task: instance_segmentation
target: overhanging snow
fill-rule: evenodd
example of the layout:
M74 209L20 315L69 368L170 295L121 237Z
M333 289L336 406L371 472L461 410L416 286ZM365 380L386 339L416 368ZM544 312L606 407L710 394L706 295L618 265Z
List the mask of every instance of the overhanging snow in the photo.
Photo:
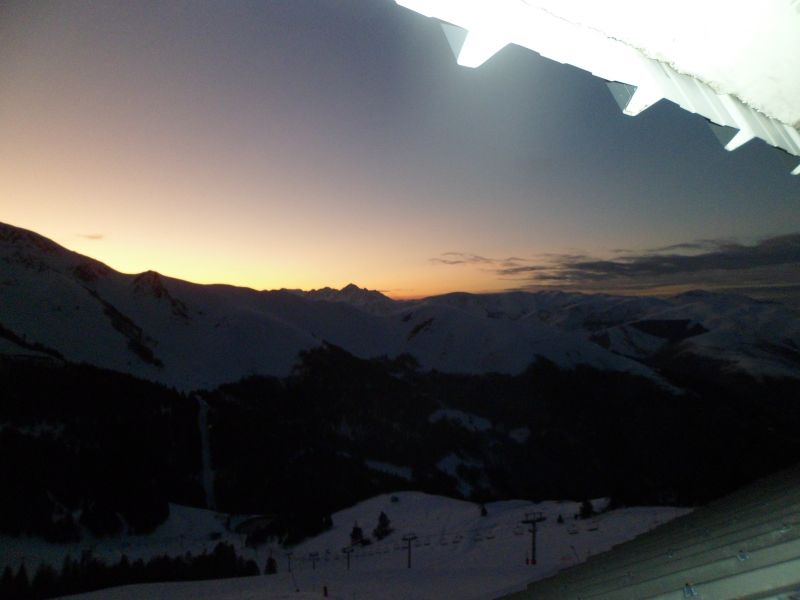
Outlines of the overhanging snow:
M510 42L520 45L559 62L571 64L624 87L614 89L617 100L627 94L627 101L621 106L626 115L635 115L665 98L687 110L701 115L719 126L736 130L724 146L730 151L757 137L793 156L800 156L800 0L707 0L703 2L680 0L664 3L617 0L599 3L589 0L395 0L401 5L467 31L462 47L455 47L459 65L477 67ZM799 164L792 174L800 174Z

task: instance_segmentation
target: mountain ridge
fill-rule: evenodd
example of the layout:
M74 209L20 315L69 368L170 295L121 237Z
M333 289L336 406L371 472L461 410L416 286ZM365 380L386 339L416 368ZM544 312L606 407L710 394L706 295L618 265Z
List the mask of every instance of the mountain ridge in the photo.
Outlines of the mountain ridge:
M518 373L542 357L568 369L580 365L627 372L659 380L657 361L666 354L677 356L698 354L755 376L800 377L800 323L793 312L780 304L700 291L667 298L596 295L557 291L474 294L456 292L414 301L394 300L379 292L350 284L341 289L259 291L225 284L200 285L149 271L132 275L120 273L100 262L65 248L32 231L0 223L0 321L3 353L26 353L36 344L70 360L126 372L183 389L210 388L251 375L285 376L293 370L299 353L330 342L362 358L411 354L423 368L455 373ZM26 341L23 349L13 339Z

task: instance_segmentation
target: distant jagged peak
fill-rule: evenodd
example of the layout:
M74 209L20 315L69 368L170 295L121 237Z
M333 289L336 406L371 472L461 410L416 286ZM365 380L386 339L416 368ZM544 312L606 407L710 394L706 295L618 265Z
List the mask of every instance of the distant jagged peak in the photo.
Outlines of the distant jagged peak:
M379 291L360 287L357 284L349 283L340 289L338 289L327 286L323 288L310 290L303 293L310 297L319 297L317 298L329 297L325 299L345 298L350 299L379 299L391 302L394 301Z
M336 302L344 303L361 309L374 314L385 314L396 309L398 302L378 291L360 287L352 282L339 289L328 287L306 291L286 290L313 301Z
M362 288L353 283L349 283L338 291L340 295L351 297L359 297L389 300L392 300L379 291L375 290L370 290L367 288Z

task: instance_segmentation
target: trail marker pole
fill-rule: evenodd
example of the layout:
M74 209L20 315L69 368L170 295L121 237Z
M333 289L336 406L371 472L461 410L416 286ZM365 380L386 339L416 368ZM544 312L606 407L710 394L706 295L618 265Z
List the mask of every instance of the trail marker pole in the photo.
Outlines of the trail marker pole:
M575 545L570 545L570 547L572 550L576 558L577 563L581 562L580 556L574 546Z
M402 539L407 545L407 568L411 569L411 542L417 539L417 536L413 534L407 534L402 537Z
M350 563L351 555L354 551L354 547L350 546L342 549L342 552L346 554L346 560L347 569L349 572L350 568Z
M546 519L541 512L534 512L530 513L526 513L526 518L520 522L531 526L529 530L531 534L531 546L530 565L536 565L536 543L537 523L545 520Z
M287 558L287 570L288 572L292 572L292 554L294 554L290 551L285 553L285 554Z

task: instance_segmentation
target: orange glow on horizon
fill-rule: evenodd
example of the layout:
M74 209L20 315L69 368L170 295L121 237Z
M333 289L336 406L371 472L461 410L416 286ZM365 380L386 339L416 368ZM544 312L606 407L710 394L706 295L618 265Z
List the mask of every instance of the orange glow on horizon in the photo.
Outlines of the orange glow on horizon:
M383 261L363 259L350 270L336 261L325 268L316 268L304 261L282 257L264 258L259 247L249 248L246 239L226 247L226 254L218 245L198 243L196 239L181 236L165 239L152 232L148 235L119 232L115 235L99 233L100 229L91 229L82 234L63 234L27 224L13 222L9 224L28 229L51 239L67 249L101 262L119 273L134 275L147 271L155 271L165 276L201 285L230 285L258 290L342 288L351 283L370 290L377 290L395 300L413 300L457 291L476 293L502 291L508 287L502 280L496 287L487 286L487 273L476 268L434 265L423 255L388 273ZM64 229L53 222L53 229Z

